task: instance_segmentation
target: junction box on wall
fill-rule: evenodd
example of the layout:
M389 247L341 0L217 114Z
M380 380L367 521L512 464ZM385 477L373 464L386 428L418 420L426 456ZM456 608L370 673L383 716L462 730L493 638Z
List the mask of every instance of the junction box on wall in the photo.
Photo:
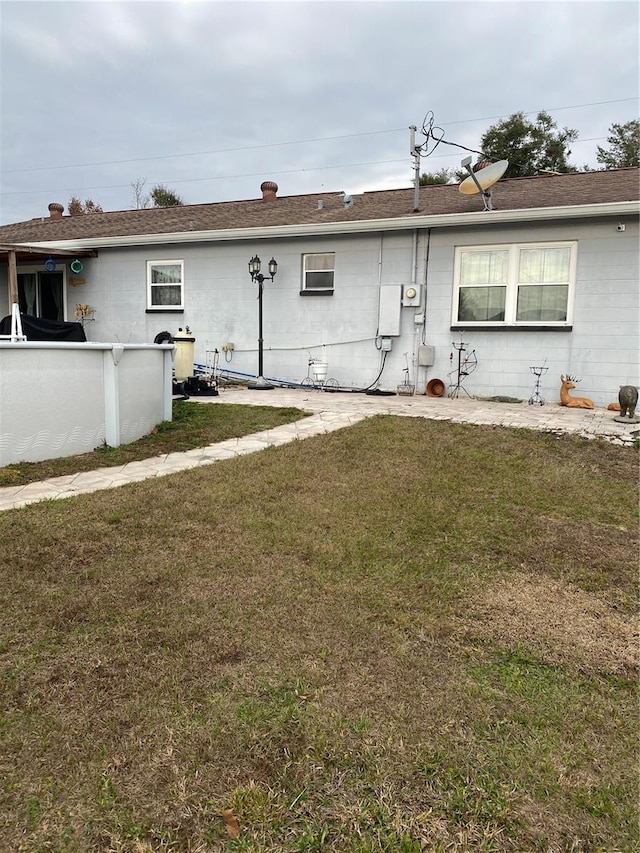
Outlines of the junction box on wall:
M433 366L435 359L435 352L433 346L425 345L420 345L418 349L418 365L422 367L428 367Z
M379 302L378 327L378 333L381 337L386 338L393 336L399 336L401 333L401 304L402 284L380 285Z

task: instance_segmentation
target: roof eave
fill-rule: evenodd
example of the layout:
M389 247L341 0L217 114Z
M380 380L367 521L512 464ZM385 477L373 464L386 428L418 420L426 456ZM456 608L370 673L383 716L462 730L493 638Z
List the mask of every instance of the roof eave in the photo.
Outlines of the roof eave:
M624 216L640 213L640 201L626 201L604 203L510 210L477 211L461 213L433 215L416 214L392 218L321 223L296 224L196 231L186 231L124 236L81 238L83 239L23 243L18 245L37 248L82 249L109 248L178 243L214 242L361 233L432 228L445 228L475 225L522 223L550 220Z

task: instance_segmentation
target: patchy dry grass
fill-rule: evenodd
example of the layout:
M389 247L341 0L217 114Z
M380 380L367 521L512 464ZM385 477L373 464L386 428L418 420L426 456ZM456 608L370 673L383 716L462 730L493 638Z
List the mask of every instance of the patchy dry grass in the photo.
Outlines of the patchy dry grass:
M178 400L173 402L173 420L161 423L152 433L133 443L114 448L105 445L89 453L34 463L22 462L0 468L0 487L22 485L59 476L124 464L174 452L181 452L268 429L297 420L304 416L303 411L293 408L275 408L254 406L215 404L203 404Z
M205 851L403 853L458 851L610 853L637 849L637 698L636 693L637 453L632 449L532 433L381 416L344 430L185 473L76 499L34 505L0 515L3 566L0 585L2 694L0 848L27 853L201 853Z

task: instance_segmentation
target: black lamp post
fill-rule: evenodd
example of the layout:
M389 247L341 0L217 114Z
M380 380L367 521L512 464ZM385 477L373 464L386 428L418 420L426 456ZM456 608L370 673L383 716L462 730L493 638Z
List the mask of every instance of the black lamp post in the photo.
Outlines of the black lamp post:
M258 281L259 324L258 351L258 376L255 382L248 383L249 388L255 390L273 390L273 385L269 384L264 378L263 373L263 338L262 305L263 285L265 280L273 280L277 271L277 263L273 257L268 264L269 276L265 276L260 273L261 265L261 259L256 255L250 260L248 265L252 281Z

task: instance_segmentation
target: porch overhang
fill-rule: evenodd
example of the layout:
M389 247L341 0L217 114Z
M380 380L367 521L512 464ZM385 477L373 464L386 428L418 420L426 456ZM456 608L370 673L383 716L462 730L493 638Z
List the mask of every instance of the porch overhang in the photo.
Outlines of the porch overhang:
M0 244L0 263L7 263L12 252L16 261L20 263L31 261L37 261L44 257L45 258L51 257L61 260L71 257L97 257L98 252L94 249L81 248L79 249L73 249L61 248L53 246L49 247L44 247L40 244L36 246L21 244Z
M37 262L44 258L46 259L63 260L68 258L91 257L97 257L98 252L94 249L69 249L56 247L34 246L19 244L0 244L0 264L6 263L8 267L9 305L16 304L18 301L17 263Z

